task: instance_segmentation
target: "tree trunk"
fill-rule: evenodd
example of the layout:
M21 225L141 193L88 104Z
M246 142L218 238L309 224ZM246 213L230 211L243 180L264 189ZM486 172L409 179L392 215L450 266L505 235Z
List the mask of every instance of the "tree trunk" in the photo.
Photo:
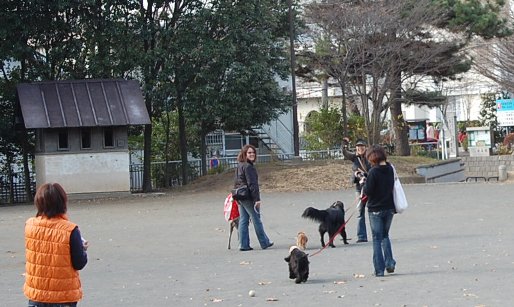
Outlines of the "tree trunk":
M207 164L206 153L207 155L206 148L207 150L206 141L206 135L208 134L207 130L202 123L202 127L200 133L200 146L201 166L201 171L202 175L206 175L207 173Z
M327 109L328 109L329 105L328 100L328 80L326 77L323 81L322 86L322 108Z
M31 183L29 163L29 155L28 136L27 131L24 127L21 132L22 134L22 154L24 174L24 188L26 196L26 198L28 202L32 202L33 201L33 197L31 187Z
M348 136L348 120L347 111L346 96L345 89L346 91L346 86L344 81L340 83L342 94L342 103L341 107L343 131L343 136Z
M395 94L392 98L392 103L390 104L390 108L392 123L394 134L394 139L395 151L396 155L403 156L410 156L410 148L408 140L408 127L405 122L402 111L401 102L401 95L402 97L401 88L401 72L396 74L392 84L391 92Z
M6 159L7 181L7 185L9 189L9 204L14 204L15 199L14 194L15 196L14 189L14 184L13 180L14 176L12 165L14 158L12 153L8 152L7 154L6 152Z
M143 193L147 193L152 191L151 174L151 145L152 129L152 125L145 125L144 132L144 146L143 169Z
M188 170L188 158L187 156L188 152L186 135L186 131L185 118L183 110L183 103L181 94L177 94L177 99L176 99L178 115L179 133L179 142L181 157L181 167L182 185L188 185L188 178L187 174Z
M170 113L166 104L166 112L165 117L166 115L165 130L165 171L164 176L165 182L164 186L167 187L171 187L170 178L169 162L170 158L169 152L170 144L170 131L171 127L170 118Z

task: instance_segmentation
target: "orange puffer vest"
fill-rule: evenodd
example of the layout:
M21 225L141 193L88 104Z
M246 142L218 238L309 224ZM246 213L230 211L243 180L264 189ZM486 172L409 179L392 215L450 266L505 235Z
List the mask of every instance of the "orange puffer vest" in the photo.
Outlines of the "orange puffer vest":
M73 268L70 251L70 239L71 233L77 225L67 220L65 216L58 217L50 219L41 216L27 219L25 227L26 267L26 277L23 290L26 297L36 302L55 303L78 302L82 297L82 293L81 284L78 271Z

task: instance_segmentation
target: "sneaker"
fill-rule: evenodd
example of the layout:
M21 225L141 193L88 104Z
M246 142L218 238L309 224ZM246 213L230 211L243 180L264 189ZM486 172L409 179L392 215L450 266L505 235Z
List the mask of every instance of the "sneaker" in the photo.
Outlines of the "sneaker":
M395 267L387 267L386 270L388 273L394 273L395 269Z
M373 273L373 276L378 277L384 277L384 273L376 274L378 273Z
M355 242L357 243L364 243L369 241L365 239L364 239L360 239Z
M254 249L251 247L247 247L249 248L240 248L240 251L249 251Z
M273 246L274 244L274 242L270 241L269 245L266 247L262 249L266 249Z

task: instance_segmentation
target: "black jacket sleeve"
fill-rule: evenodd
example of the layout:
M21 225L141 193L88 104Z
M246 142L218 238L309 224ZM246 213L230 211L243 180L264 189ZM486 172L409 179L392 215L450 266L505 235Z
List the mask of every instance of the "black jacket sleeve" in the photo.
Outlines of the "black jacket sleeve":
M80 270L86 266L88 260L87 258L87 254L83 247L82 238L77 226L72 232L70 238L70 252L71 256L72 264L75 270Z

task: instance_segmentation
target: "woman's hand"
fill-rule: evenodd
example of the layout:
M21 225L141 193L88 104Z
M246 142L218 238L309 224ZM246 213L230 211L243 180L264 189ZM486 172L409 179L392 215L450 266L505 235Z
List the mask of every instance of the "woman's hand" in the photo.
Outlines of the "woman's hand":
M89 246L89 241L88 241L83 238L82 237L82 242L84 251L88 251L87 250Z
M258 213L260 210L261 201L257 201L258 202L255 202L254 208Z

